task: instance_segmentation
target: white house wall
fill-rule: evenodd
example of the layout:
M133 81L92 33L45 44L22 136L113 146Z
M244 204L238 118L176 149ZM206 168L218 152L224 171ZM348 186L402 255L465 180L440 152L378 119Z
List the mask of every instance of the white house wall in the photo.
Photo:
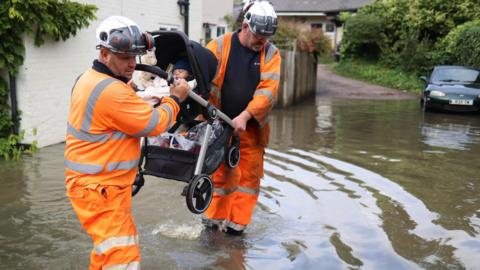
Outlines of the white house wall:
M183 30L184 17L180 16L177 0L145 0L139 1L115 0L77 1L78 2L94 4L98 7L96 14L97 20L92 22L89 28L80 30L77 35L64 42L56 42L48 40L40 47L33 46L33 39L30 35L25 37L25 61L17 77L17 89L18 105L21 112L21 122L20 129L26 132L24 143L37 142L39 147L59 143L65 141L66 121L69 106L71 89L77 76L90 67L98 52L95 49L95 30L101 20L111 15L122 15L130 18L139 24L142 29L149 31L157 30L163 25L179 26L180 30ZM191 39L199 41L202 30L202 1L190 1L189 33Z
M232 15L233 11L233 0L224 0L220 1L216 0L203 0L203 18L204 22L217 25L226 25L226 21L224 19L224 15Z
M233 0L224 0L220 1L216 0L203 0L203 23L208 24L211 30L211 34L210 38L212 39L218 36L217 33L217 28L222 26L225 30L225 32L230 31L228 23L225 19L226 15L233 16ZM206 43L205 37L206 31L205 26L202 29L202 36L200 40L202 44Z

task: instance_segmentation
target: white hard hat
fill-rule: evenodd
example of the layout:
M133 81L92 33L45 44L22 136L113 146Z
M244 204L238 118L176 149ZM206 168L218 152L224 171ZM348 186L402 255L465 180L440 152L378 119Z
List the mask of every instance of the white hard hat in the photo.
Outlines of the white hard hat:
M105 47L116 53L123 53L137 55L145 54L147 50L153 49L154 43L153 37L150 34L141 32L139 26L131 20L122 16L110 16L100 23L96 30L97 48Z
M243 6L242 10L244 14L256 0L244 0L243 2Z
M273 36L277 29L277 16L273 7L268 1L247 1L244 6L244 10L245 14L244 18L244 22L248 24L250 31L256 34L263 36Z

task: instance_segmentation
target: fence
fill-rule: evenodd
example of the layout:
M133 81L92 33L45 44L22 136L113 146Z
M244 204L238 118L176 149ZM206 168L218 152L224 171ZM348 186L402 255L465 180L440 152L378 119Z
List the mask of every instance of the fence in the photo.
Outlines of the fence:
M295 50L295 46L293 46L292 50L284 49L281 50L282 63L281 68L281 76L276 105L278 107L284 108L298 103L306 98L315 94L316 90L317 64L313 55L307 52L300 52Z

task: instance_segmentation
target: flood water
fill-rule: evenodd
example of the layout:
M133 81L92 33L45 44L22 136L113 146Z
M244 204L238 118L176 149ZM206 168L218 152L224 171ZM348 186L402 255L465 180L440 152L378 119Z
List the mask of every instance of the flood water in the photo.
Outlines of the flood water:
M146 185L134 199L134 214L139 231L142 250L142 269L480 269L480 115L425 114L420 111L418 101L346 100L318 98L287 110L273 111L271 141L265 157L266 175L262 183L259 203L250 226L243 237L230 237L218 232L203 231L199 217L189 213L180 193L185 183L148 177ZM87 269L91 242L82 230L65 195L63 171L63 144L41 149L34 157L26 157L20 162L0 161L0 269Z

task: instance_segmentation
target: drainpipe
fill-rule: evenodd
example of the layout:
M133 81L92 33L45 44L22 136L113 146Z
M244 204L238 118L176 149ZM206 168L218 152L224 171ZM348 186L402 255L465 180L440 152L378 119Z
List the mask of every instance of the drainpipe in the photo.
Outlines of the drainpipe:
M189 4L190 6L189 0L178 0L177 4L179 5L180 11L180 15L184 17L184 32L188 37L189 28L188 30L189 22Z
M20 134L19 133L19 122L17 106L18 105L17 101L16 84L16 77L9 73L10 99L12 115L13 127L13 133L16 135Z

